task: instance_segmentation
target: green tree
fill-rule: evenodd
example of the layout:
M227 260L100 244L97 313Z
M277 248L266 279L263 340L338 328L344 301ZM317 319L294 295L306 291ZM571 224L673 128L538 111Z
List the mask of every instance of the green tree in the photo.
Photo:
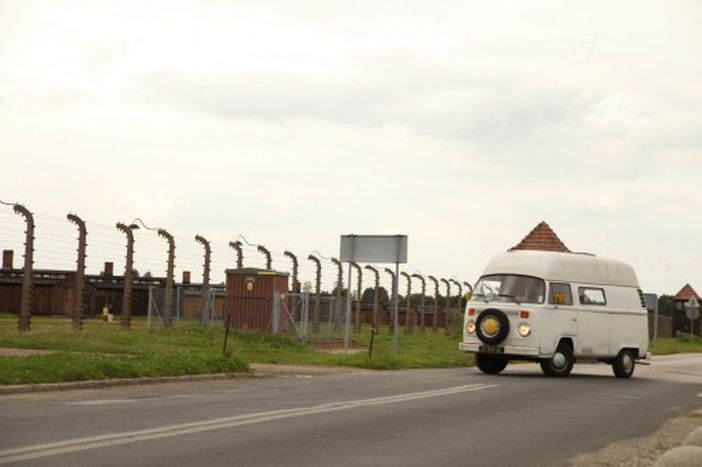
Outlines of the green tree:
M390 300L388 291L384 287L380 286L378 290L379 292L379 303L381 307L389 304ZM362 294L362 301L365 302L372 303L374 298L374 294L375 288L371 288L369 287L364 290Z

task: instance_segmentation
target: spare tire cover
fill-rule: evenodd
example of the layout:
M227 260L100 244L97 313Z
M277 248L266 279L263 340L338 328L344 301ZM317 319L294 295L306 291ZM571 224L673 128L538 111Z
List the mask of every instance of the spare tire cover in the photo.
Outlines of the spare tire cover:
M476 333L479 339L486 344L491 345L496 345L504 341L509 334L510 326L509 320L505 313L497 309L488 309L481 312L476 322Z

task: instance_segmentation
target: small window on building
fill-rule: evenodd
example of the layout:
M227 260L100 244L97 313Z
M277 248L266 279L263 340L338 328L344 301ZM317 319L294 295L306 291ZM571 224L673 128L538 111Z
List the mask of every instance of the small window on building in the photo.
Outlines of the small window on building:
M603 306L607 304L604 290L600 288L578 287L579 298L580 304L585 305L596 305Z
M684 311L684 303L685 302L677 300L679 301L675 301L675 310L678 311Z
M573 304L570 284L560 283L551 283L550 288L549 303L559 305L571 305Z

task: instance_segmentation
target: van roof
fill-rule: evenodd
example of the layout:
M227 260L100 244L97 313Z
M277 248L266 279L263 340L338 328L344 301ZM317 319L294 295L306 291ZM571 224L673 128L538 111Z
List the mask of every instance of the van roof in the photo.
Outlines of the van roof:
M613 285L638 288L639 284L633 268L628 264L618 261L599 257L589 254L523 250L513 250L498 255L492 258L485 269L483 274L517 274L537 277L551 281L562 281L588 284Z

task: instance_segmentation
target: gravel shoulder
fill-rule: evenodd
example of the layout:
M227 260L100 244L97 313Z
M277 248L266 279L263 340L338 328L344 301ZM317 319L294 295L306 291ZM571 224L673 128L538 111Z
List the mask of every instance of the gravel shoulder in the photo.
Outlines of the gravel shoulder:
M670 420L665 423L655 432L647 436L620 441L609 445L598 451L580 455L572 459L570 465L576 467L610 466L625 467L643 467L652 466L659 457L665 452L680 445L687 435L696 428L702 427L702 409L698 409L689 413Z

